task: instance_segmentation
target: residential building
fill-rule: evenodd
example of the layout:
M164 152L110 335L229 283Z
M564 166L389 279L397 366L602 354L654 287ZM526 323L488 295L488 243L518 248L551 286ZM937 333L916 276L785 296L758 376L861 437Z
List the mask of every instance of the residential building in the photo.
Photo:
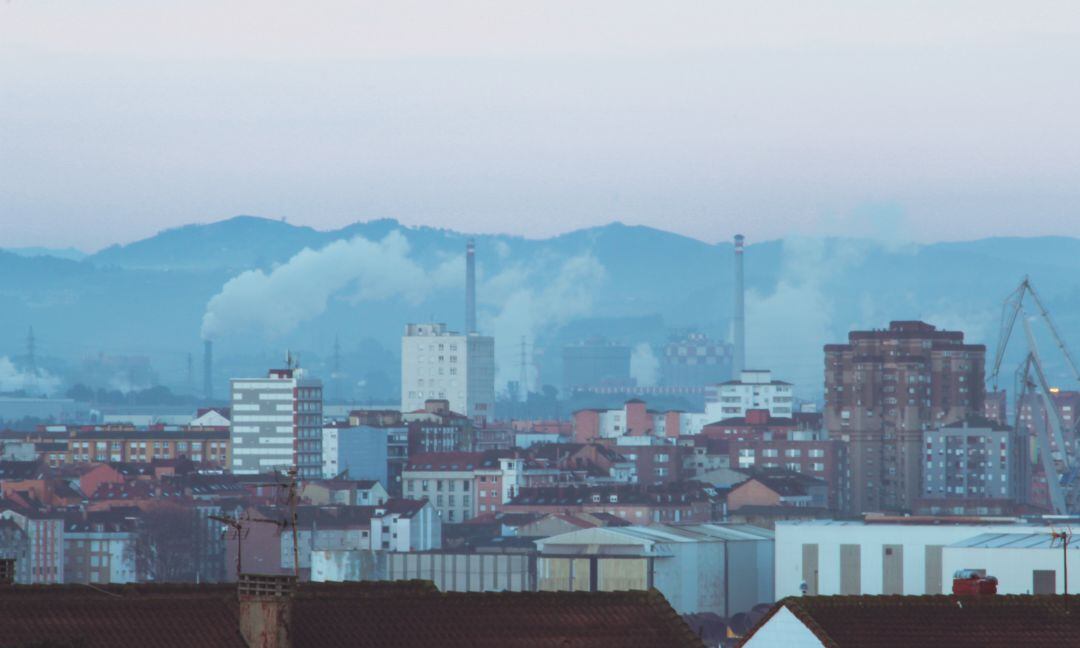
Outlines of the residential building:
M727 496L727 507L729 512L735 512L745 506L782 506L805 507L824 509L828 507L828 485L824 480L797 472L784 469L759 469L751 472L747 480L734 486Z
M965 344L963 332L941 330L919 321L893 321L886 330L852 331L846 344L825 345L825 423L831 437L848 443L845 471L851 474L841 505L847 512L912 510L920 496L924 430L983 414L985 395L984 379L985 345Z
M409 455L409 425L404 422L400 410L354 410L349 413L349 425L355 427L370 427L382 430L387 438L387 456L386 479L383 483L392 496L401 497L401 474ZM416 436L419 442L420 432Z
M133 463L147 463L184 457L205 468L229 469L230 465L231 449L231 435L228 427L203 427L152 425L144 427L122 424L72 428L66 439L68 453L64 463L118 462Z
M794 411L793 385L787 382L773 379L770 370L760 370L746 369L741 371L738 378L709 387L706 391L706 411L713 421L746 416L749 410L767 410L770 416L778 418L792 418Z
M537 581L540 591L566 591L659 590L679 614L710 612L728 618L738 613L748 613L756 604L773 602L773 534L767 530L747 525L713 524L596 527L578 530L536 541L538 549Z
M231 408L232 472L239 474L254 474L296 468L301 478L320 478L323 473L322 439L323 433L322 405L323 401L321 381L306 376L304 370L290 367L286 369L271 369L266 378L231 379Z
M0 563L7 561L14 561L13 582L19 584L28 584L32 582L30 577L29 542L26 532L12 519L0 518Z
M377 551L403 552L436 550L441 547L442 529L442 519L429 501L418 500L392 499L384 505L376 506L371 519L371 549Z
M411 499L427 499L432 503L443 523L460 523L470 519L476 515L477 505L474 487L477 468L481 466L483 455L478 453L447 452L443 453L424 453L411 456L402 475L404 496Z
M662 484L684 480L684 457L688 450L683 446L676 444L674 439L651 437L621 437L615 440L614 449L633 466L629 481L644 484Z
M25 501L19 502L0 499L0 520L11 520L25 533L28 553L28 564L25 568L25 582L31 584L59 584L65 582L64 523L63 514Z
M616 438L626 436L656 436L674 438L679 436L696 434L709 422L708 415L704 412L688 413L675 410L660 412L648 409L645 402L637 398L626 401L622 409L585 409L574 412L573 417L574 440L580 443L585 443L599 439Z
M635 524L646 525L660 523L699 523L719 519L722 497L711 487L695 482L684 481L657 485L629 484L530 487L522 488L517 496L502 508L507 513L603 513L613 515Z
M408 324L402 342L402 412L410 412L423 408L425 401L432 399L448 400L450 410L461 413L476 422L491 420L494 416L495 390L494 338L473 334L465 335L449 331L443 323Z
M112 584L134 583L139 580L137 565L137 518L119 512L97 511L67 513L64 517L64 535L65 583Z
M1027 501L1026 490L1030 483L1028 454L1029 437L1017 435L1011 428L980 417L973 417L923 432L925 459L921 500L916 507L919 511L931 514L982 515L1015 513L1018 504Z
M333 422L324 425L322 442L323 464L323 476L329 478L340 476L349 479L374 480L383 483L388 483L388 459L389 437L386 428L360 425L355 426L344 422Z

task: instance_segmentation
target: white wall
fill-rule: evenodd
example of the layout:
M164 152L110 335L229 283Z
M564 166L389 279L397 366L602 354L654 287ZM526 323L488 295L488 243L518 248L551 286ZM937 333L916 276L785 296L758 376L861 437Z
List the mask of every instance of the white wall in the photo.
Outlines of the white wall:
M1046 527L1020 524L940 525L839 523L827 521L782 521L776 523L776 580L775 595L777 599L799 595L802 581L802 544L818 544L818 595L840 595L840 544L857 544L861 546L860 564L862 594L881 594L883 589L883 550L885 545L903 545L903 594L925 595L925 557L927 545L946 546L985 533L1038 533ZM942 581L944 591L951 587L951 570Z
M806 626L784 606L774 614L765 625L760 628L749 640L742 644L743 648L774 648L778 646L785 648L822 648L823 644Z
M985 569L987 574L998 578L998 594L1031 594L1033 586L1033 570L1050 570L1056 573L1055 582L1057 593L1064 594L1063 557L1061 548L1002 548L946 547L943 551L943 571L946 576L947 588L951 588L951 576L959 569ZM1080 593L1080 547L1071 547L1069 551L1068 564L1070 576L1069 593Z

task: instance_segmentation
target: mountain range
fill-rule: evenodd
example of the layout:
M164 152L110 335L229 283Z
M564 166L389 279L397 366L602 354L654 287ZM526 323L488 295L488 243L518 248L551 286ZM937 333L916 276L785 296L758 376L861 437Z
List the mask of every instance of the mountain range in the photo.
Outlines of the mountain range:
M533 384L557 383L560 345L597 334L645 349L635 368L641 381L655 380L655 360L668 336L690 328L726 339L733 301L732 244L711 244L657 229L614 223L545 239L463 233L428 227L406 227L393 220L376 220L327 231L244 215L219 222L182 226L127 245L115 245L81 258L72 251L0 251L0 292L5 316L0 319L0 354L25 365L27 331L33 326L38 365L71 383L100 370L112 357L136 356L148 359L158 381L180 391L201 386L201 340L208 330L215 343L215 383L221 386L228 377L261 373L289 348L318 373L331 374L335 339L341 344L338 373L345 376L345 393L357 398L391 396L396 389L399 337L406 322L433 319L461 329L463 321L463 253L467 238L476 239L481 330L496 335L500 382L520 375L521 344L524 337ZM843 341L851 328L883 328L892 319L921 319L942 327L963 330L971 341L987 344L992 358L1003 300L1027 274L1042 294L1067 340L1080 344L1080 240L1066 237L992 238L961 242L910 244L839 238L750 242L746 254L748 362L796 383L801 396L818 398L822 381L822 343ZM1071 379L1047 342L1042 348L1053 379L1065 385ZM1008 383L1021 350L1014 344L1001 380Z

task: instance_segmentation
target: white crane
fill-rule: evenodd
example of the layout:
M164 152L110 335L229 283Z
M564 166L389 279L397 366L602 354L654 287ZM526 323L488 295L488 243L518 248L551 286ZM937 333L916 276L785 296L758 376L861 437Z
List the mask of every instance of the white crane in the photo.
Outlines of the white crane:
M1039 393L1053 437L1052 445L1045 425L1041 420L1035 425L1040 459L1046 478L1052 507L1055 514L1067 514L1072 507L1074 497L1067 497L1062 481L1066 482L1071 494L1077 484L1077 472L1074 457L1076 449L1075 431L1064 424L1051 398L1052 391L1048 383L1029 318L1024 308L1024 299L1028 294L1076 379L1080 383L1080 371L1046 308L1027 276L1004 302L999 338L993 366L989 379L994 391L998 391L998 377L1005 352L1017 319L1022 319L1028 350L1026 357L1017 375L1015 429L1019 431L1021 406L1027 393ZM1056 465L1051 451L1055 446L1059 452L1059 460Z

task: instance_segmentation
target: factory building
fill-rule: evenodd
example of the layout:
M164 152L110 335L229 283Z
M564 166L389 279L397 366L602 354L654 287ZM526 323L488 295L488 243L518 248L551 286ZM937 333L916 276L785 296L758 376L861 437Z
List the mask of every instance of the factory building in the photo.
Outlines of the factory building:
M679 614L709 612L728 617L740 612L748 612L756 604L773 602L773 533L760 527L734 524L692 524L588 528L538 540L537 582L540 591L580 591L659 590Z
M986 534L1050 534L1050 526L1017 518L967 517L868 516L863 520L820 520L778 521L775 526L776 554L776 596L885 594L918 595L948 593L953 571L944 559L946 547Z

